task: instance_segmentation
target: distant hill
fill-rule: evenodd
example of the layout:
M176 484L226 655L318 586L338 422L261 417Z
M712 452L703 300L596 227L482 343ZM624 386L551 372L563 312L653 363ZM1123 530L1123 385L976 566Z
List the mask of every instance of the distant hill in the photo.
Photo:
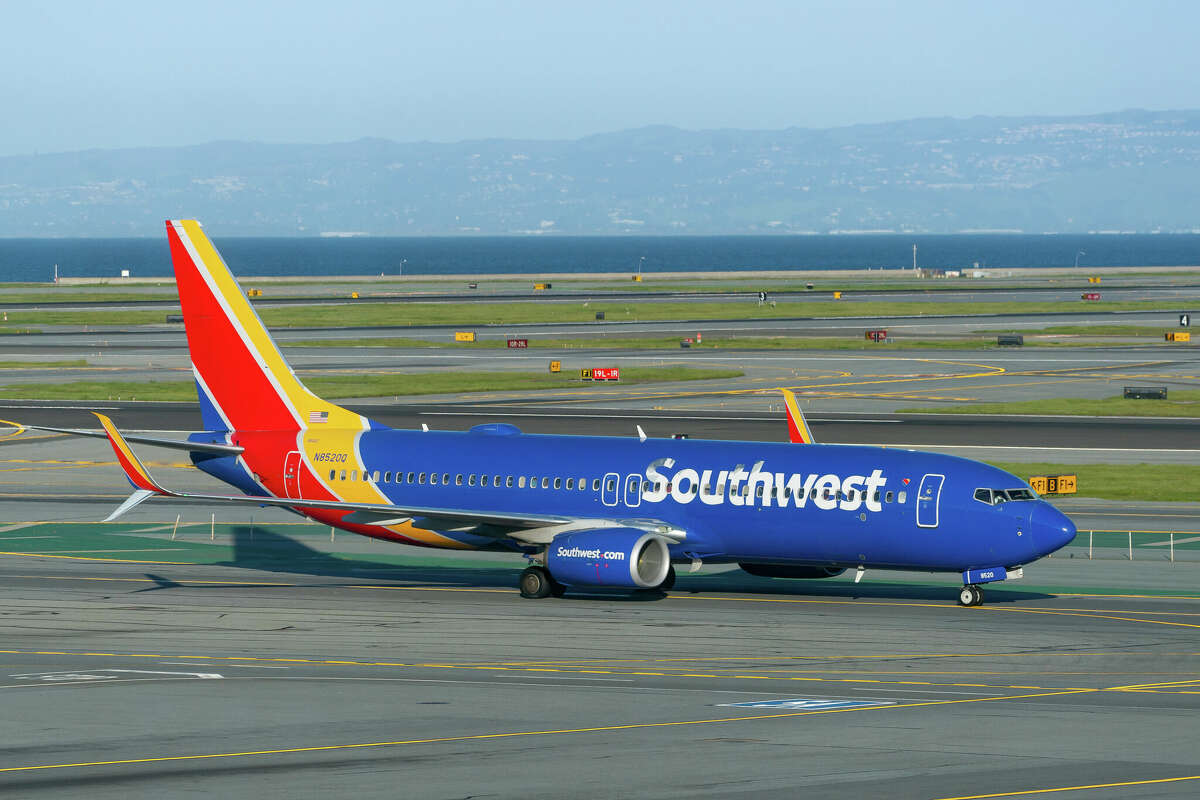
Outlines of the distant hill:
M928 119L827 129L685 131L669 127L651 127L566 141L483 140L454 143L403 143L374 139L320 146L219 142L189 147L106 150L0 158L0 236L158 236L163 218L197 217L222 236L347 234L398 235L521 234L678 234L817 233L879 231L943 233L989 230L1050 232L1200 231L1200 111L1126 111L1086 117Z

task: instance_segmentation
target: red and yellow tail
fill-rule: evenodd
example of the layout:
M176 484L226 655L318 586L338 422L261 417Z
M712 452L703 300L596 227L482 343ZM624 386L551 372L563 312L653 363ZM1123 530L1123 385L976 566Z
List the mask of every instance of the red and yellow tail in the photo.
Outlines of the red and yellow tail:
M784 397L787 416L790 441L794 443L813 443L813 437L793 391L785 388L781 388Z
M369 423L359 415L317 397L297 379L234 278L198 222L191 220L168 220L166 226L191 358L206 429L213 430L260 430L297 431L319 423L332 428L366 429Z

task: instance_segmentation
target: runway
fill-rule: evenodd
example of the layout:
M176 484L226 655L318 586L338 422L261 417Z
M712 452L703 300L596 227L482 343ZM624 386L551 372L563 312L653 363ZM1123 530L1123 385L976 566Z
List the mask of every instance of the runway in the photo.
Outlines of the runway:
M628 599L521 600L510 586L514 568L494 557L376 562L374 554L329 557L263 528L234 533L228 564L167 563L180 553L160 534L120 535L127 549L160 547L162 552L106 556L126 562L0 555L0 599L4 608L0 679L7 712L0 724L0 791L23 797L179 797L201 788L209 796L510 797L837 797L952 798L1115 784L1121 797L1192 797L1200 777L1196 730L1200 597L1183 589L1168 597L1135 596L1169 566L1051 560L1037 566L1038 583L1070 585L1087 569L1128 595L1059 594L1017 584L989 590L985 607L955 606L952 589L908 576L872 576L857 586L841 578L796 589L735 572L683 576L672 593Z
M1088 461L1124 461L1134 457L1144 461L1194 463L1200 446L1192 438L1196 422L1186 418L1005 417L946 414L903 414L836 412L812 412L807 418L818 441L826 443L912 446L952 452L958 448L994 451L993 459L1006 450L1026 450L1014 460L1045 460L1042 450L1057 459ZM392 428L417 429L424 423L434 429L465 430L476 424L504 421L532 433L598 435L632 434L640 424L652 437L685 433L694 438L778 442L788 440L783 408L747 412L716 409L657 409L542 403L479 402L454 404L353 402L348 407ZM94 409L111 416L123 430L168 431L181 438L199 427L199 409L196 403L44 401L0 401L0 419L34 425L96 429ZM0 438L0 449L34 441L31 432L18 439ZM67 448L85 446L80 440L71 440Z

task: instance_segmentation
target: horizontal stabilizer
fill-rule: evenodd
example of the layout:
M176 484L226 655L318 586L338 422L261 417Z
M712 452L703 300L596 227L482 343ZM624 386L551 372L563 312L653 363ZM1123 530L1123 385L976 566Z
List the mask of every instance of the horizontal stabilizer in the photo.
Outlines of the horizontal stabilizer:
M243 452L244 448L236 445L202 442L194 442L123 434L124 441L186 451L230 455L237 455ZM22 425L26 429L60 433L95 438L108 439L108 434L104 431L59 428L46 426Z

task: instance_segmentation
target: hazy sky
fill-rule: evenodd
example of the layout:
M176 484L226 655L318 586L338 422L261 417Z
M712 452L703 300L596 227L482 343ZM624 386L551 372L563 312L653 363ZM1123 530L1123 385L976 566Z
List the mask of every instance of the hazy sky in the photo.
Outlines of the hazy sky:
M820 127L928 116L1092 113L1136 107L1155 109L1200 107L1200 3L1145 0L942 2L911 0L884 3L765 0L607 0L367 2L272 2L211 0L205 3L0 1L0 155L128 146L189 144L221 139L326 142L377 136L403 141L500 137L569 138L651 124L669 124L692 129Z

